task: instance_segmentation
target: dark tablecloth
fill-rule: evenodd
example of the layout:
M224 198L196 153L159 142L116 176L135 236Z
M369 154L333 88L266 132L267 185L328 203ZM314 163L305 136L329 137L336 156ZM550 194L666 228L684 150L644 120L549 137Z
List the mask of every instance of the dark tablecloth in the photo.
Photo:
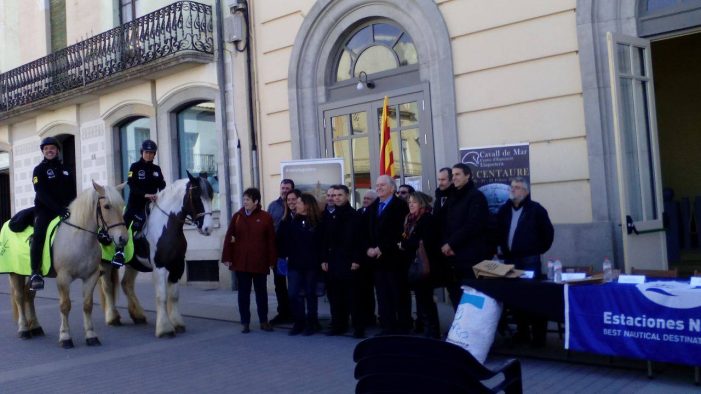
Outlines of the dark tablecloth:
M527 279L503 279L499 278L491 279L464 279L463 284L478 290L499 301L503 302L505 307L524 312L534 316L539 316L551 321L564 322L564 285L546 281Z

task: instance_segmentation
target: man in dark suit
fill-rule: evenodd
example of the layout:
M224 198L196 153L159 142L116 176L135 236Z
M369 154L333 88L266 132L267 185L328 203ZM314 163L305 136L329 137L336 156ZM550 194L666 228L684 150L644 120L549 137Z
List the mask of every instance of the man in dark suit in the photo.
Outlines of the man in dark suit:
M488 207L486 198L482 192L478 190L472 179L471 169L465 163L458 163L452 167L452 177L455 190L446 200L441 217L442 227L441 235L442 239L441 251L453 272L452 283L448 284L447 289L455 310L462 295L461 285L463 279L474 278L472 266L490 257L487 242Z
M406 311L409 291L407 274L409 269L403 261L401 252L398 245L402 238L405 217L408 213L408 207L405 201L395 196L396 185L390 176L383 175L376 180L376 191L378 195L378 200L368 207L367 223L368 227L366 243L363 247L369 260L369 264L373 266L381 328L381 335L406 333L410 325Z

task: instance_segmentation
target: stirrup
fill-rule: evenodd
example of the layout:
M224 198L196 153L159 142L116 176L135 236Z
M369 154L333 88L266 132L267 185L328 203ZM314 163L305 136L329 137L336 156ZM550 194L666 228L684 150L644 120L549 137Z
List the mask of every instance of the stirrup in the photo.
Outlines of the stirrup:
M39 274L32 274L30 278L30 282L29 287L31 291L36 291L43 290L44 288L44 282L43 277Z
M111 263L114 267L118 268L122 267L125 263L125 259L123 251L119 251L115 252L115 254L112 259Z

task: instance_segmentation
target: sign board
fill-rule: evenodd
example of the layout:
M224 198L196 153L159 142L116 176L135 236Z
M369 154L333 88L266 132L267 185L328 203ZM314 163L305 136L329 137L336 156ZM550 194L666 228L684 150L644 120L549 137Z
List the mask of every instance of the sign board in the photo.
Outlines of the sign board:
M565 348L578 351L697 366L701 365L701 288L690 288L688 283L672 281L654 281L635 285L631 284L623 285L612 283L597 285L565 286L565 313L566 325Z
M281 162L281 172L282 179L292 179L295 183L295 187L303 192L312 194L319 202L320 206L324 206L326 199L325 195L326 191L330 186L343 183L344 166L343 159L339 158L334 158L330 159L314 159L285 161Z
M510 180L516 177L521 177L530 183L529 143L480 147L466 147L460 148L460 158L461 162L470 166L476 187L485 194L489 205L490 214L496 214L498 210L509 198Z

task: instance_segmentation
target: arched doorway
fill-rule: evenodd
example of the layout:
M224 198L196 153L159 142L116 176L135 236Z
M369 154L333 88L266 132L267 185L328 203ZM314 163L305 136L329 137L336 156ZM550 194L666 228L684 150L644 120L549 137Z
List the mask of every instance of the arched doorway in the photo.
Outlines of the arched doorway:
M117 159L119 169L116 177L118 183L126 182L128 177L128 172L131 164L137 161L141 158L140 148L143 141L150 138L150 119L147 117L137 117L128 118L116 126L117 131L116 138L117 139L115 156ZM129 199L129 187L123 190L125 201Z
M60 142L61 148L59 157L63 162L64 166L66 166L69 170L72 175L72 181L75 186L76 184L76 192L78 188L78 185L76 175L76 152L75 139L74 135L70 134L60 134L53 136Z
M344 159L344 182L351 190L352 203L358 206L365 191L374 187L372 181L379 173L379 157L380 123L384 95L389 98L389 120L395 163L396 182L410 184L418 190L431 190L434 167L433 135L430 120L430 108L425 97L429 95L427 87L420 82L418 62L419 58L412 37L394 22L384 19L375 19L351 29L340 38L335 62L330 70L327 86L329 101L321 107L323 112L324 150L327 157L340 157Z

